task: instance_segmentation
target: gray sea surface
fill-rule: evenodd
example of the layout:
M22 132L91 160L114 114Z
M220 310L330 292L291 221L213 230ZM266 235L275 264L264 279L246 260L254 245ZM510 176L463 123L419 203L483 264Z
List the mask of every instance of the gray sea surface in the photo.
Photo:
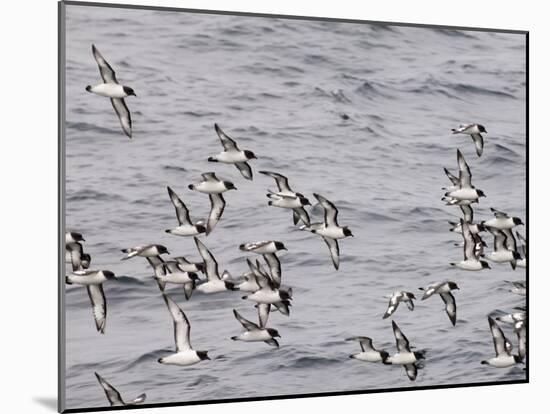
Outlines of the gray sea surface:
M473 184L487 194L475 208L475 220L490 219L490 206L526 219L526 40L524 35L485 32L107 8L68 5L66 29L66 229L84 233L86 251L92 255L92 268L113 270L121 279L104 284L109 309L105 334L97 333L85 288L66 286L66 408L99 407L109 405L93 373L97 370L128 399L146 391L148 403L176 402L526 379L522 366L498 370L479 363L495 354L486 315L525 304L525 298L512 294L503 280L525 280L525 269L512 270L508 264L492 264L492 270L465 273L448 265L462 259L461 235L449 232L448 220L459 220L460 209L443 205L441 186L450 185L442 170L445 166L456 172L456 149L461 148L472 170ZM252 303L241 299L242 291L203 296L197 292L186 302L180 287L167 290L190 318L192 345L214 359L186 368L158 364L157 359L174 351L172 322L145 258L121 261L121 248L159 242L174 254L199 259L193 240L164 233L178 223L165 186L171 186L188 206L194 219L206 217L210 208L208 197L186 188L208 170L235 183L239 190L226 193L227 208L212 235L200 237L217 259L220 267L237 276L247 270L246 257L237 247L244 242L270 239L283 241L289 250L281 256L283 283L295 289L290 318L273 312L268 323L282 334L280 350L264 344L231 341L242 329L231 313L234 308L253 321L258 317ZM457 281L458 322L453 328L438 297L416 302L414 312L401 305L393 316L414 347L427 350L426 361L414 383L408 379L403 368L361 362L347 357L360 349L358 344L344 339L356 335L372 336L376 347L396 352L390 319L382 319L388 303L384 296L402 288L420 294L419 287L445 279ZM356 237L340 241L340 271L335 271L323 239L292 226L291 212L267 206L266 189L275 188L273 180L258 173L262 169L277 171L289 177L291 186L313 200L313 192L323 194L339 208L339 223L350 227ZM125 99L133 118L133 140L124 135L108 99L85 92L85 86L101 82L91 51L93 42L116 71L119 82L134 88L138 96ZM247 182L233 166L205 161L222 148L213 128L216 121L244 149L254 150L259 159L251 161L255 180ZM487 128L484 154L479 159L469 136L450 134L450 129L464 122L479 122ZM505 325L504 331L517 348L516 334ZM322 210L313 208L312 219L322 220ZM492 237L484 238L492 248Z

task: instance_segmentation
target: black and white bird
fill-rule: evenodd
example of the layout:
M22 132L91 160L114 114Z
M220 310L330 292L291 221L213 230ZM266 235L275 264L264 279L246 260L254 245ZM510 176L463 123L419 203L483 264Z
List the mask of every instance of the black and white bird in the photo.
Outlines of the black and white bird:
M127 107L124 98L131 96L136 96L134 90L130 87L119 84L116 78L115 72L109 64L103 57L95 46L96 45L92 45L93 56L97 63L103 83L94 86L88 85L86 91L110 98L113 107L119 119L122 128L125 134L132 139L132 124L130 112Z
M229 290L237 290L234 282L229 280L223 280L219 274L218 263L212 254L204 244L196 237L194 239L198 250L205 264L205 272L207 279L205 282L196 286L196 290L206 294L217 293Z
M82 243L78 242L73 242L65 244L65 263L72 264L72 271L89 268L91 261L91 256L84 252Z
M414 294L410 292L402 291L394 291L389 297L389 302L388 307L384 315L383 314L383 319L385 319L392 315L396 310L400 302L404 302L407 306L410 311L414 310L414 302L412 301L416 299Z
M516 217L510 217L507 213L491 208L491 210L494 214L494 218L487 220L481 223L486 227L493 228L499 230L509 230L513 228L518 225L522 225L524 224L520 218Z
M462 230L462 234L464 241L464 245L463 249L464 255L464 259L460 262L450 264L463 270L474 271L478 271L486 268L490 268L489 264L485 261L480 259L476 254L476 241L471 231L469 226L464 224L464 220L460 218L460 222Z
M151 257L155 257L159 256L163 254L169 254L169 252L165 246L161 245L154 244L146 245L138 246L120 250L127 255L120 260L127 260L131 258L136 256L148 258Z
M196 351L192 348L190 340L190 324L184 312L179 307L170 297L163 293L163 297L173 321L175 343L176 347L176 353L158 359L158 363L184 366L193 365L204 360L210 360L207 351Z
M227 191L237 189L232 182L218 179L214 172L208 172L201 174L202 181L198 183L194 184L190 184L188 187L189 189L208 194L220 194Z
M477 155L480 156L482 155L484 143L482 133L487 133L487 132L484 126L479 124L462 124L457 128L452 130L453 134L463 134L470 135L475 145Z
M107 305L103 288L103 284L107 281L117 279L114 273L108 270L78 270L66 276L66 284L75 284L85 286L92 305L92 311L96 326L97 331L104 335L106 325Z
M515 325L517 322L522 321L526 319L526 312L524 311L518 311L520 312L515 312L507 314L505 313L495 317L494 319L500 322L502 322L508 324Z
M191 220L189 210L183 202L173 190L168 185L167 190L171 201L174 206L176 212L176 216L179 224L176 228L164 230L165 232L171 234L179 236L193 236L207 232L206 224L202 219L193 224Z
M472 176L470 168L461 152L457 148L457 161L459 169L459 176L458 189L454 189L445 193L445 197L459 201L473 202L478 201L478 197L486 197L483 191L475 188L472 184L471 181Z
M277 305L281 302L288 306L292 297L292 288L284 289L279 287L268 274L255 274L254 276L256 284L261 288L248 295L242 297L242 299L247 299L260 304L264 304Z
M510 343L505 336L495 320L489 316L488 319L493 341L496 356L481 362L483 364L498 368L507 368L522 362L522 358L518 355L512 355Z
M277 185L278 191L269 190L267 195L270 200L268 204L277 207L292 209L293 211L293 221L294 225L298 224L300 220L306 225L310 225L310 219L308 214L304 207L311 204L303 194L292 190L289 185L287 177L278 173L264 170L259 172L274 179Z
M418 288L424 292L423 296L420 300L426 300L434 294L439 294L445 304L445 310L453 326L457 325L456 324L457 312L456 302L454 297L451 292L453 290L459 290L458 286L455 282L451 281L444 281L431 284L424 288Z
M324 210L324 221L321 223L313 223L308 226L301 226L300 229L309 231L322 237L329 249L334 267L338 270L340 261L338 240L349 236L354 237L348 226L339 226L337 219L338 211L334 204L321 195L313 193L315 197Z
M412 381L416 380L418 368L417 363L425 358L424 351L411 351L410 348L409 341L399 328L395 321L392 320L393 333L396 340L397 353L392 356L386 357L383 361L384 364L403 365L407 374L408 378Z
M366 362L382 362L389 357L389 353L384 350L377 350L373 345L371 337L360 336L355 337L351 337L346 339L346 341L355 341L359 342L361 348L361 352L354 354L349 355L349 358L351 358Z
M143 403L146 399L146 394L144 393L129 402L125 402L122 397L118 390L115 388L96 372L95 371L95 375L99 383L103 389L108 400L111 406L131 406Z
M279 241L260 241L258 242L240 244L239 249L246 252L252 252L263 256L270 269L271 275L274 281L280 286L282 274L280 261L276 253L283 250L288 250L283 243Z
M264 342L269 345L279 348L279 342L274 338L281 337L276 329L266 327L265 323L260 322L259 325L248 320L243 317L234 309L233 310L234 316L245 329L246 331L237 336L230 337L232 340L250 342Z
M482 256L489 260L498 263L505 263L509 262L513 270L515 270L517 261L521 259L521 255L516 250L516 242L510 230L498 230L492 227L488 227L489 231L494 236L494 251Z
M154 277L158 283L161 291L164 291L166 284L174 284L183 286L184 292L186 299L190 298L195 287L196 283L199 279L196 273L182 271L177 261L168 261L160 264L155 267L155 275Z
M235 141L226 134L224 132L216 123L215 125L215 129L218 136L224 149L224 151L214 156L208 158L208 161L213 162L218 162L235 165L245 179L252 180L253 176L252 170L247 161L257 158L253 152L248 150L240 150Z

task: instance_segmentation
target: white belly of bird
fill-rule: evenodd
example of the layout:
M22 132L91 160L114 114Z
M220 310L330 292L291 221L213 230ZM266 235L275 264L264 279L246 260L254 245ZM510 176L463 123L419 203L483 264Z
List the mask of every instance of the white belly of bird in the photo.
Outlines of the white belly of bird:
M512 218L508 217L509 218L493 218L484 222L485 226L500 230L512 229L515 225Z
M478 199L478 195L476 190L471 188L461 188L463 189L456 190L449 193L448 196L460 200L476 200Z
M170 364L174 365L187 366L192 365L197 363L201 360L194 350L190 350L188 351L184 351L169 355L165 357L161 358L163 364Z
M527 260L524 258L522 259L518 261L517 261L516 265L519 267L525 268L527 263Z
M271 200L271 205L276 207L290 209L299 208L303 206L298 198L290 198L286 197L288 198L277 199Z
M193 225L186 224L178 226L170 231L170 234L172 234L180 236L193 236L199 234L196 227Z
M402 365L411 364L417 362L417 360L415 356L412 352L400 352L390 357L387 361L388 362L392 364L398 365Z
M457 267L463 270L471 271L475 271L482 270L482 266L480 262L475 260L465 260L467 261L462 261L456 264L456 268Z
M107 280L102 274L98 274L91 276L82 276L80 275L68 274L69 282L75 284L87 286L92 285L97 285L103 283Z
M196 185L195 184L195 189L200 192L210 194L218 194L227 191L227 190L222 182L217 182L203 181Z
M513 260L514 260L513 254L512 251L507 251L502 250L504 251L492 252L484 256L488 259L494 262L500 263L509 262Z
M276 253L277 251L273 243L269 243L269 244L259 247L258 247L255 249L247 250L258 254L265 254Z
M117 84L113 83L102 83L104 84L99 84L92 87L90 91L93 93L103 96L111 98L123 98L128 97L124 90L122 85Z
M206 294L222 292L227 290L223 281L219 280L212 280L201 284L196 287L196 290Z
M345 238L345 236L342 228L334 226L330 226L328 227L323 227L317 230L316 229L316 234L333 239L340 239Z
M260 289L260 288L255 282L251 281L245 281L238 285L238 289L241 291L253 293Z
M506 368L512 366L516 364L516 362L513 356L511 356L505 355L507 356L494 357L488 360L487 361L490 366L498 368Z
M383 360L378 352L366 351L368 352L362 352L354 355L353 357L356 359L367 362L379 362Z
M227 152L222 152L213 157L217 160L217 161L230 164L246 162L248 160L243 151L233 151L229 152L225 151Z
M258 303L271 304L277 303L281 301L281 299L277 291L270 290L266 289L262 289L250 295L246 298Z
M254 331L248 331L243 333L236 338L239 340L250 342L261 342L266 341L271 339L271 335L265 330L258 330Z
M162 281L167 283L178 284L183 284L188 283L193 281L190 279L188 274L184 272L173 272L175 273L170 273L159 278Z

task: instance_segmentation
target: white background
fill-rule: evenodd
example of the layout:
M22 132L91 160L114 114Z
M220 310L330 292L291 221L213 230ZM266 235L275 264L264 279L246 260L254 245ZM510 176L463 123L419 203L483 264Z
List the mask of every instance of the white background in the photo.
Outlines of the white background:
M2 1L0 17L1 43L0 114L0 160L2 191L0 239L1 243L1 309L0 364L1 391L0 408L1 412L51 413L55 411L57 363L57 295L56 291L57 183L57 3L53 0ZM545 2L469 0L451 2L420 0L351 1L267 0L135 1L139 4L285 14L530 30L530 205L531 343L531 384L523 385L428 391L187 407L140 410L143 414L152 412L225 413L276 413L303 410L357 410L374 413L399 410L409 413L459 413L486 410L502 413L528 412L540 406L549 406L543 393L549 391L548 307L550 275L546 271L548 243L544 236L549 231L547 209L548 181L547 172L549 139L548 130L549 109L548 96L550 29Z

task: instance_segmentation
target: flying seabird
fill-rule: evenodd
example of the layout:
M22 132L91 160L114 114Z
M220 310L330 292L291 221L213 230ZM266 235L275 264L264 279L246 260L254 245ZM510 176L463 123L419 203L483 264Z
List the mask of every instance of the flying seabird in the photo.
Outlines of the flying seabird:
M324 210L324 223L313 223L308 226L301 226L300 229L309 231L322 237L329 249L334 267L337 271L339 267L339 249L338 240L350 236L354 237L351 231L347 226L340 227L337 222L338 210L334 204L322 196L314 193L315 198L317 199Z
M249 342L264 342L269 345L279 348L279 342L274 338L280 337L278 331L272 328L266 328L265 323L256 324L242 317L234 308L233 310L234 316L245 329L246 331L237 336L230 337L231 339L237 341L237 340ZM270 305L263 305L265 309L269 309L265 307Z
M86 286L87 291L91 302L93 315L98 333L99 331L102 335L105 330L107 311L107 305L105 295L103 289L103 283L116 278L113 272L106 270L78 270L66 276L66 283Z
M518 225L522 225L524 224L520 218L516 217L509 217L507 213L491 208L491 210L495 217L489 220L482 222L485 227L490 227L499 230L509 230Z
M120 260L126 260L136 256L148 258L149 257L154 257L159 256L162 254L169 254L169 253L166 247L162 245L151 244L151 245L136 246L131 248L124 249L120 250L127 255Z
M476 242L474 237L468 225L464 225L464 220L460 218L460 222L462 230L462 234L464 241L464 245L463 250L464 254L464 258L461 262L453 263L449 263L453 266L455 266L463 270L476 271L481 270L486 268L490 268L489 264L485 261L479 259L476 255Z
M477 201L479 197L485 197L485 194L480 190L472 186L471 180L472 176L471 171L462 154L458 148L457 150L457 161L459 169L459 188L445 193L445 197L460 201Z
M301 220L306 225L310 225L310 219L308 213L303 207L310 204L309 202L302 193L295 192L290 188L287 177L281 174L269 171L258 171L261 173L274 179L278 189L276 192L268 189L268 193L267 195L270 200L267 204L277 207L291 209L293 210L293 222L295 226Z
M196 237L194 239L198 250L204 262L207 281L198 285L195 289L203 293L216 293L228 290L237 290L233 281L226 280L222 280L219 275L218 264L216 260L212 254L202 242Z
M396 341L397 353L392 356L387 357L383 360L383 364L404 365L408 378L412 381L416 380L418 368L416 364L418 362L422 359L424 359L424 351L415 351L411 352L408 339L406 337L399 328L395 321L392 319L392 324L394 335Z
M240 151L235 141L226 134L224 132L216 123L215 125L215 129L218 136L224 149L224 151L214 156L208 158L208 161L213 162L220 162L235 165L245 179L252 180L253 176L252 170L247 161L257 158L253 152L248 150Z
M179 224L177 228L165 230L166 233L181 236L194 236L203 233L207 231L204 221L200 220L193 224L190 218L189 210L175 192L168 186L167 188L170 199L175 208L177 218Z
M199 279L197 274L183 271L177 261L167 261L169 262L164 262L155 267L155 278L157 281L161 290L164 291L165 285L168 283L182 285L186 299L190 298L196 283Z
M498 368L506 368L522 362L522 358L518 355L511 355L511 349L510 342L507 340L498 324L489 315L488 319L492 336L496 356L481 362L483 364Z
M180 257L174 257L173 260L177 261L181 269L186 272L190 272L194 273L199 272L204 273L206 269L206 268L203 262L193 262L189 261L186 257L182 256L178 256Z
M240 250L246 252L251 252L256 253L262 255L275 253L281 250L288 250L282 242L278 241L260 241L258 242L243 243L239 247Z
M482 155L484 143L483 140L482 133L487 133L487 132L484 126L479 124L462 124L456 129L452 129L453 134L463 134L470 135L475 145L477 155L480 157Z
M220 194L227 191L237 189L232 182L227 181L219 180L214 172L207 172L202 174L201 175L202 181L196 184L190 184L188 187L189 189L208 194Z
M451 281L445 281L441 282L435 283L429 285L425 288L418 288L425 292L421 300L424 300L430 297L434 294L439 294L445 304L445 309L448 316L453 326L457 325L456 324L456 319L457 315L456 304L455 299L451 292L453 290L459 290L458 286L455 282Z
M357 359L362 361L369 362L382 362L389 357L389 353L384 350L378 351L373 345L371 338L362 336L347 338L346 341L358 341L361 347L361 352L354 354L349 355L349 358Z
M506 233L502 230L498 230L488 226L489 231L494 237L494 251L482 256L487 259L497 263L504 263L509 262L513 270L515 270L517 261L521 259L521 255L515 250L516 246L515 240L511 232L508 228Z
M210 360L207 354L208 351L196 351L192 348L190 340L190 324L184 312L179 307L170 297L163 293L162 295L173 320L174 330L174 335L176 347L176 353L158 359L158 362L162 364L169 364L183 366L187 366L195 364L203 360Z
M134 90L127 86L120 85L116 79L115 72L109 64L103 57L93 43L92 48L93 55L98 65L100 73L104 83L93 86L89 85L86 87L86 91L110 98L113 107L118 117L124 133L130 138L132 138L132 129L130 113L123 98L130 96L136 96Z
M389 297L390 299L387 310L383 316L383 319L385 319L392 315L396 310L400 302L404 302L407 306L410 311L414 310L414 304L413 300L416 299L414 294L410 292L402 291L395 291Z
M146 394L144 393L129 402L125 402L122 397L118 390L116 389L95 371L95 375L99 383L102 387L109 402L111 406L131 406L143 403L146 399Z
M512 287L509 291L509 292L522 296L526 296L526 283L522 281L507 281L505 280L504 282L512 285Z

